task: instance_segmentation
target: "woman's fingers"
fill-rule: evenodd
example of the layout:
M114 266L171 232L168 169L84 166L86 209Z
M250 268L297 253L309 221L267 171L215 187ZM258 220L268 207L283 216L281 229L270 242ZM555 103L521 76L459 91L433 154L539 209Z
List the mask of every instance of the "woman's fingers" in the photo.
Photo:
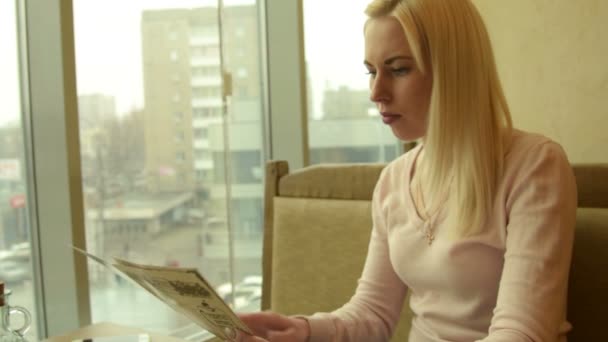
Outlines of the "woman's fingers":
M268 341L262 338L256 336L245 334L241 334L236 340L236 342L268 342Z
M290 329L278 331L270 331L267 337L268 341L271 342L290 342L299 341L296 337L295 330L294 328L290 328Z
M293 327L293 322L289 318L276 313L268 312L261 312L257 313L238 314L239 318L248 326L252 329L255 330L261 329L266 330L284 330Z
M269 331L267 335L267 339L262 338L257 336L250 335L242 333L237 337L236 342L294 342L294 333L292 328L288 330L280 331Z
M303 331L298 334L298 326L295 319L271 312L260 312L256 313L238 314L239 318L249 327L257 339L252 336L247 336L243 333L241 333L243 339L236 341L251 342L258 342L262 341L277 342L291 342L303 340L303 336L307 333Z
M253 335L260 336L266 336L269 328L267 326L264 319L262 319L256 314L238 314L238 315L242 322L249 327Z

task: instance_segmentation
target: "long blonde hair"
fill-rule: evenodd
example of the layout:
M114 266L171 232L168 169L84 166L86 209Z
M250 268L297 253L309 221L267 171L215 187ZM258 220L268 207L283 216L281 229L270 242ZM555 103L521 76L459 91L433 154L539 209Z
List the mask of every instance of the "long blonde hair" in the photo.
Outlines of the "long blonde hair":
M511 115L499 79L488 33L479 13L470 0L374 0L367 6L366 13L370 18L389 16L395 17L402 25L417 65L423 72L432 74L433 83L426 134L424 140L425 157L422 171L426 180L425 184L431 195L428 202L435 203L441 201L440 194L448 190L448 215L456 224L451 232L454 237L470 236L482 232L485 219L491 212L499 181L503 173L504 157L512 128Z

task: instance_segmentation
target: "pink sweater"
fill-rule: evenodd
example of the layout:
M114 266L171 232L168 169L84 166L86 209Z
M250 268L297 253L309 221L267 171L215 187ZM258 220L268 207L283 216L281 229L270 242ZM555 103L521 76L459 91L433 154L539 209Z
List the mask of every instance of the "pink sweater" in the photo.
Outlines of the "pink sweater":
M355 294L347 304L332 313L318 313L308 318L311 328L311 341L388 341L398 320L407 290L411 292L410 305L414 315L409 342L479 341L488 342L564 342L570 326L565 317L568 277L573 240L576 210L576 187L572 169L561 147L547 138L515 130L511 146L506 156L505 173L499 185L496 203L484 233L471 238L452 240L445 234L450 225L444 211L439 211L434 221L436 238L430 246L424 234L424 222L417 214L409 188L413 162L418 154L419 147L390 163L384 170L377 184L372 201L373 228L366 263Z

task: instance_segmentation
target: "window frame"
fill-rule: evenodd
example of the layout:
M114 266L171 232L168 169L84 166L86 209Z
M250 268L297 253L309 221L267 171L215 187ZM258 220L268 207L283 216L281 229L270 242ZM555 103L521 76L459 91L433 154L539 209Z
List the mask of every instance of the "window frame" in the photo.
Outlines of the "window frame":
M309 165L307 102L306 72L304 42L303 9L303 0L292 1L276 0L263 0L264 13L260 20L265 26L264 39L262 43L265 49L263 56L265 66L262 70L267 78L266 140L267 154L270 160L287 160L292 169L297 169Z
M36 275L34 285L37 307L39 338L62 334L91 323L91 316L87 264L85 257L74 254L69 245L85 247L85 232L80 163L75 56L72 0L16 0L21 25L20 38L22 92L24 136L28 163L28 193L33 244L33 262ZM264 143L262 155L269 159L285 159L295 169L308 165L306 89L302 9L302 1L259 0L262 59L261 70L265 78L264 91Z
M59 334L90 323L89 292L86 260L82 257L76 257L70 245L83 247L85 243L79 148L72 9L72 0L43 0L17 1L20 39L20 54L24 134L28 164L28 193L33 242L33 262L36 275L34 285L37 306L38 332L41 338Z

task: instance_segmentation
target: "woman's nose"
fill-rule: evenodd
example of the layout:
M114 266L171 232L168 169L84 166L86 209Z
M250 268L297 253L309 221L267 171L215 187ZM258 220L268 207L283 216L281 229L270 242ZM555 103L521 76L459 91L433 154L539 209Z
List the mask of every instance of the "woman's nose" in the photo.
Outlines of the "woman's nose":
M384 103L390 101L391 96L389 92L383 79L377 76L376 78L371 81L370 86L370 101L377 103Z

